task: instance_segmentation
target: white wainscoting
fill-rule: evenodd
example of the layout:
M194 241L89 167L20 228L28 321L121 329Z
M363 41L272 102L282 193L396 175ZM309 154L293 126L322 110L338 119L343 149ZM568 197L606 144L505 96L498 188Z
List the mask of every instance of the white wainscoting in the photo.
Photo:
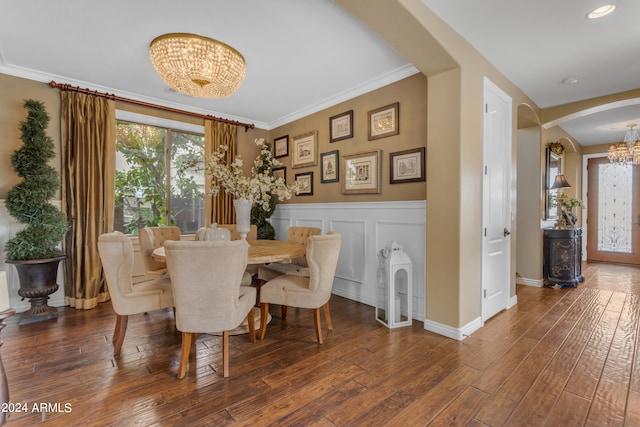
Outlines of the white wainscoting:
M10 216L6 208L4 199L0 199L0 270L7 271L7 276L11 307L19 313L26 311L30 308L30 304L28 300L19 296L17 292L20 287L17 271L13 265L5 263L6 256L4 248L7 241L14 237L16 233L25 226L17 222L14 218ZM65 305L64 298L63 265L64 260L59 265L57 282L59 286L57 291L49 295L48 305L57 307ZM50 201L55 206L60 208L61 204L60 200Z
M342 234L342 246L332 293L372 306L376 304L378 253L389 242L394 240L403 246L405 253L410 257L412 264L413 320L425 321L426 262L426 201L403 201L393 202L279 204L271 218L278 240L287 240L287 227L294 226L320 227L323 235L330 230Z

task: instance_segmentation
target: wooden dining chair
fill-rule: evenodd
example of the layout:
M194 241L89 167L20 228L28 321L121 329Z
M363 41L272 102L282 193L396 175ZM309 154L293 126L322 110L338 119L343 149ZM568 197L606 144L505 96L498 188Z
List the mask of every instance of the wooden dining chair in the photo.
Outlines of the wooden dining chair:
M241 284L247 263L248 244L244 239L235 241L168 241L164 244L167 267L171 279L174 296L176 315L176 328L182 332L182 348L177 378L182 379L186 374L191 347L198 333L222 333L223 363L223 377L229 377L229 332L240 325L247 318L250 342L255 341L254 306L256 302L256 289Z
M170 279L166 277L148 280L132 285L132 277L134 260L131 239L120 232L101 234L98 240L98 249L114 311L117 315L116 324L112 341L114 345L114 357L120 353L125 336L128 322L128 316L173 307L174 303Z
M164 227L146 227L139 229L138 237L140 246L140 251L145 271L145 278L150 279L162 277L167 271L166 267L163 263L159 262L152 257L153 250L164 245L165 240L180 240L181 235L180 228L173 226L168 226Z
M266 323L270 304L280 304L283 308L282 313L285 320L287 312L286 307L295 307L312 309L314 314L314 321L317 340L319 344L323 343L320 321L320 310L323 308L328 329L332 331L333 327L330 316L329 302L341 246L341 234L330 232L325 235L316 235L309 237L306 252L310 273L308 277L290 274L286 274L278 276L264 284L261 288L260 297L261 323L260 332L260 339L264 338L266 331Z

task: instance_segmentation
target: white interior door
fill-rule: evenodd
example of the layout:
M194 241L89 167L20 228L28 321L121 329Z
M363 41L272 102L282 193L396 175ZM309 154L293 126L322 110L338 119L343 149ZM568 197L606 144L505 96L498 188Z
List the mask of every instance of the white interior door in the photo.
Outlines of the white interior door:
M510 213L511 199L511 151L512 129L512 101L510 97L485 77L484 90L485 111L483 123L483 155L484 169L483 180L482 293L482 319L485 321L507 307L510 281L510 237L511 217Z

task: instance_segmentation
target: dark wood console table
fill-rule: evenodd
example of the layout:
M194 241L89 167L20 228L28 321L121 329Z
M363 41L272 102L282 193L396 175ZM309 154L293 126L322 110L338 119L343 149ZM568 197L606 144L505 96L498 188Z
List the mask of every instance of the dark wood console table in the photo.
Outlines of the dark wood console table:
M543 281L545 286L573 287L577 287L578 283L585 281L582 272L582 228L564 229L543 229L544 242L543 240Z

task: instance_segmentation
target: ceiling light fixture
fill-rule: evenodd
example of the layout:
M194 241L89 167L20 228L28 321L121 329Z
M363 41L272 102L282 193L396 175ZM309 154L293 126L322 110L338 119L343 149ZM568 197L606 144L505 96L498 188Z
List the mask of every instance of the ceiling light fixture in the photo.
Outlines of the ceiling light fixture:
M609 145L608 152L608 157L611 163L630 165L636 165L640 164L640 137L637 130L634 129L637 124L628 125L629 129L626 133L623 142Z
M579 81L577 77L571 76L572 77L568 77L562 80L562 83L565 84L572 85L578 83L578 81Z
M596 19L601 18L613 12L616 8L616 6L612 4L607 4L609 5L604 5L596 8L591 11L587 14L587 18L590 19Z
M193 34L183 33L170 33L155 38L150 45L150 58L157 72L168 86L182 93L196 97L215 98L226 98L236 91L242 84L246 73L246 67L244 58L238 51L226 44L213 39Z

